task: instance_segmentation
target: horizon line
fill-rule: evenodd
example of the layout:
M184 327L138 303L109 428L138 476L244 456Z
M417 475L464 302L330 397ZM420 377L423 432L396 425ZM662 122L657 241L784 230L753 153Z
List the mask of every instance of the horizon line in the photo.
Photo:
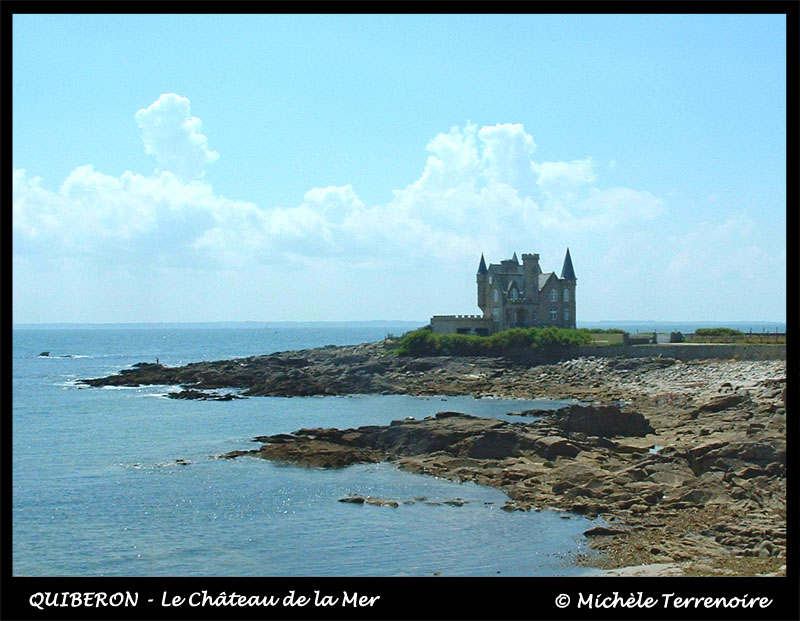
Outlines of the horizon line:
M130 321L108 322L74 321L22 322L12 322L12 327L43 326L108 326L129 325L133 326L158 325L204 325L215 324L238 325L257 324L261 325L340 324L428 324L431 320L395 319L363 320L219 320L197 321ZM579 321L578 324L605 323L659 323L663 324L710 323L729 323L733 324L762 323L787 324L786 320L761 319L728 320L706 319L596 319Z

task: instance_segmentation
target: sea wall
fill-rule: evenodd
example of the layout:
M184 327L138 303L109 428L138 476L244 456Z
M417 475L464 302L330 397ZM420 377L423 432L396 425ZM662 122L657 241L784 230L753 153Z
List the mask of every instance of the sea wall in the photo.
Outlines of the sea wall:
M753 344L749 345L733 344L699 344L671 343L669 344L653 344L622 346L588 346L579 348L580 352L577 356L569 357L592 356L621 356L630 358L647 357L665 357L683 360L710 359L769 360L786 360L786 344Z

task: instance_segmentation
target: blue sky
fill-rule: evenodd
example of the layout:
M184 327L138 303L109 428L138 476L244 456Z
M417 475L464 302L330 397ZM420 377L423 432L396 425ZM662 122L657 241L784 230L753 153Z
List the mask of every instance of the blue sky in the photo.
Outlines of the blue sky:
M577 320L784 321L786 294L786 41L783 15L244 15L18 15L13 18L13 308L15 322L79 322L427 319L433 314L476 313L475 272L482 251L490 263L524 252L539 252L544 271L559 270L569 246L578 279Z

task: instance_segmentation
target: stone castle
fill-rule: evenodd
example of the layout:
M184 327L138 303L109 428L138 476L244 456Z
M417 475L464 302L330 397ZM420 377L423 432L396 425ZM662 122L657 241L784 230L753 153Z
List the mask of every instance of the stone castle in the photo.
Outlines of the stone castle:
M431 317L431 325L434 333L452 333L485 335L515 327L539 327L552 326L566 328L576 328L576 278L569 250L567 249L560 278L553 272L542 273L539 263L539 254L523 254L521 265L515 252L512 258L487 266L482 254L477 274L477 303L483 315L439 315Z

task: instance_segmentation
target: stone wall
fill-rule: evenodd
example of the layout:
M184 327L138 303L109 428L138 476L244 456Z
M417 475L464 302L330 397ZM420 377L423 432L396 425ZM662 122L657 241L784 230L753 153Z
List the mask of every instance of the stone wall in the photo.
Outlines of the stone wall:
M431 326L434 333L439 334L453 334L457 333L468 334L478 334L487 335L492 333L493 329L493 323L490 318L486 318L480 315L438 315L431 318Z
M735 344L704 344L665 343L659 344L620 346L589 346L580 348L580 356L596 356L655 357L659 356L684 360L707 359L728 359L755 360L786 359L786 344L778 344L743 345Z

